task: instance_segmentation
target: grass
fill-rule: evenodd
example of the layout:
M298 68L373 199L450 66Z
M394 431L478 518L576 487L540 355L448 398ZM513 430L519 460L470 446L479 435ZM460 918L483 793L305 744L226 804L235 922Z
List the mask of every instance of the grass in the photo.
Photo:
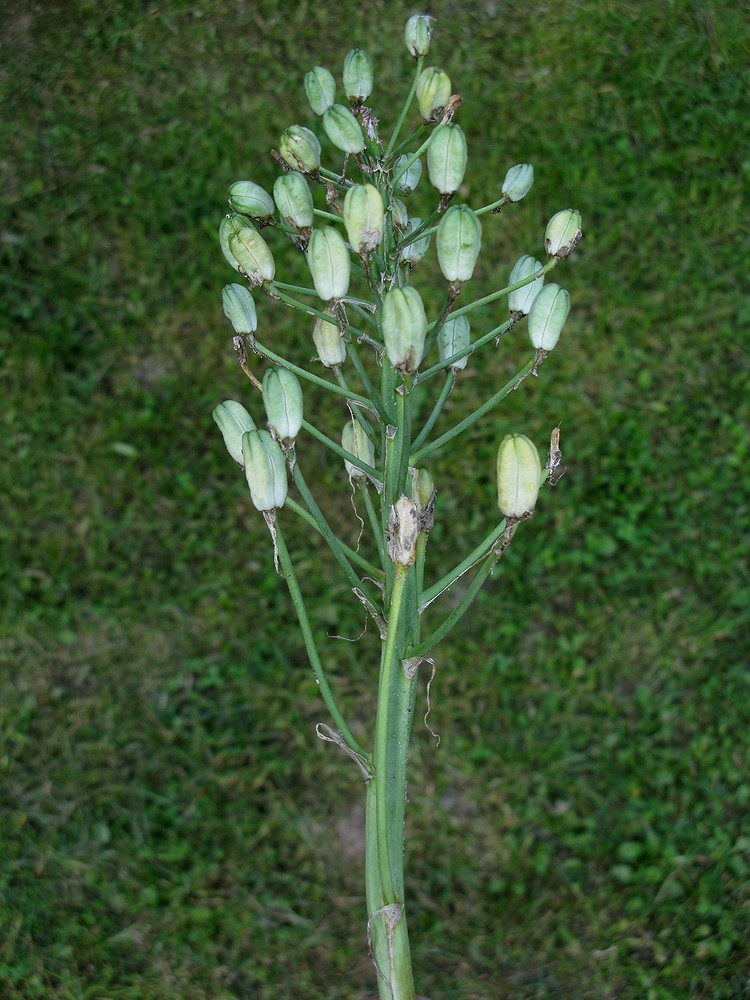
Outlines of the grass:
M353 770L312 732L324 715L266 539L209 418L213 404L244 389L219 301L229 276L214 238L229 182L248 176L269 187L273 176L268 150L288 123L310 124L300 81L314 62L337 69L352 43L371 52L385 123L408 79L399 33L410 10L378 0L364 7L191 4L152 7L104 1L15 10L4 20L0 92L6 112L0 159L3 174L0 357L3 385L1 632L0 985L8 998L362 998L375 987L365 948L361 868L362 796ZM736 1000L750 995L750 909L748 629L748 308L741 266L746 246L748 24L739 5L642 2L637 8L610 3L482 5L469 16L438 0L432 55L466 99L460 115L471 149L466 199L488 201L508 165L529 159L538 179L528 199L487 227L475 294L495 288L519 254L537 246L547 217L569 204L582 210L586 235L579 254L557 272L574 300L566 335L539 376L431 465L440 493L431 550L435 578L493 522L492 462L499 435L519 429L541 442L560 419L567 473L518 536L465 626L439 648L430 722L443 736L440 749L416 726L409 791L408 865L417 984L432 999ZM320 633L359 634L361 621L324 550L291 520L286 532ZM329 643L325 651L338 690L365 737L374 703L375 640ZM481 401L526 352L523 336L502 346L490 365L469 365L439 427ZM340 471L308 439L299 453L306 470L318 470L327 511L357 534ZM263 303L261 321L299 362L311 356L310 330ZM320 426L335 434L340 408L316 398ZM435 267L422 280L438 301Z

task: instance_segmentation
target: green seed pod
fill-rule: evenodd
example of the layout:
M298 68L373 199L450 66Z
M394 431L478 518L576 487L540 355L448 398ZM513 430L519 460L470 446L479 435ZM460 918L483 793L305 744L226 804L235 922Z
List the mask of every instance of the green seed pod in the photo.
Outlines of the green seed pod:
M365 147L365 142L361 127L359 123L350 110L342 105L335 104L323 114L323 127L328 137L334 146L346 153L353 154L362 152Z
M319 317L314 324L313 339L318 353L319 359L326 368L333 368L342 364L346 358L346 346L341 334L338 322L327 308L324 313L332 317L330 321L326 321Z
M576 210L567 209L556 213L550 220L547 226L545 236L545 246L547 253L560 259L568 256L580 240L582 235L581 226L581 214Z
M405 247L400 252L400 260L404 263L413 266L427 253L431 242L431 235L424 235L417 239L412 243ZM409 221L406 231L407 236L411 233L415 232L422 224L422 220L417 217L413 217Z
M534 300L541 290L544 284L544 275L538 278L524 286L509 293L508 300L508 305L510 313L517 312L528 315ZM513 285L517 282L523 280L542 268L542 264L530 255L523 255L515 264L510 274L509 285Z
M530 190L533 185L534 179L534 170L531 164L524 163L515 165L508 170L502 188L502 192L506 200L510 202L517 202L523 199Z
M528 326L529 337L533 346L538 350L549 351L556 346L570 310L570 297L568 292L559 285L553 283L543 287L534 300L529 313Z
M294 441L301 427L303 416L303 400L301 386L295 375L287 368L269 368L264 376L262 388L262 394L269 425L275 432L277 439L284 441Z
M404 38L407 49L414 58L426 56L429 50L432 33L431 22L432 18L426 15L414 15L408 19L405 28Z
M230 249L229 242L231 237L249 226L247 218L234 214L223 217L219 226L219 240L222 252L228 262L235 270L239 270L239 265Z
M353 418L343 428L341 443L344 449L365 463L374 467L374 446L359 423ZM366 478L366 472L344 459L347 473L350 479Z
M344 199L343 218L350 244L356 253L360 254L372 252L377 249L382 241L384 226L384 207L381 195L376 187L370 184L355 184L349 188Z
M212 415L222 434L225 444L230 455L240 466L244 468L244 461L242 449L242 437L248 431L256 429L256 425L247 410L239 403L233 400L225 400L214 408Z
M394 227L403 232L407 230L409 225L407 208L403 202L397 198L393 198L391 203L392 217Z
M448 319L438 333L438 343L440 361L446 361L454 355L468 347L470 343L470 324L468 318L462 315L452 319ZM468 354L453 363L451 367L455 371L463 370L466 366L468 361Z
M314 210L313 201L308 183L301 173L293 171L277 178L274 184L273 192L275 201L280 215L284 222L297 229L302 230L312 227Z
M229 189L229 199L230 207L236 212L257 219L266 219L273 215L274 209L273 200L262 187L251 181L239 181L231 185Z
M389 360L393 367L405 373L411 374L416 371L422 359L427 329L427 321L421 297L413 286L391 289L384 298L382 314L382 329L386 352Z
M316 66L304 76L304 87L307 98L313 113L320 116L335 103L336 83L331 73L324 67Z
M482 229L479 217L466 205L452 206L446 211L439 225L436 240L439 265L446 280L464 282L471 278L481 246Z
M307 255L308 264L317 294L325 301L342 298L347 294L350 278L350 256L345 243L339 232L331 226L313 230L310 238Z
M444 108L451 96L451 80L445 72L435 67L430 67L423 70L418 79L416 93L420 115L425 121L429 121L438 109Z
M275 264L274 259L266 243L257 231L251 228L244 228L229 238L229 248L250 283L253 287L273 280L275 273Z
M288 492L286 468L284 456L278 443L264 430L250 430L242 436L242 450L246 477L254 506L261 511L268 511L284 505Z
M497 459L497 484L499 509L506 518L521 518L531 513L535 507L542 477L542 470L538 452L532 441L524 435L512 434L506 436L499 447Z
M427 152L428 175L433 186L442 194L452 194L457 190L463 179L467 162L467 149L465 137L462 128L452 122L437 127L433 133Z
M413 482L413 497L419 508L423 509L428 507L431 502L435 489L434 479L425 468L414 469Z
M284 161L295 170L305 174L313 174L317 172L320 166L321 148L317 136L309 129L303 126L293 125L284 131L280 139L279 152Z
M347 54L344 61L343 72L343 79L344 89L348 98L353 101L360 103L366 100L372 92L374 75L372 63L368 54L363 49L352 49Z
M253 334L257 328L257 319L255 303L251 294L245 286L234 283L224 287L222 291L223 308L225 315L230 321L237 335Z
M393 176L399 178L394 184L394 189L408 196L414 191L418 184L422 174L422 164L421 159L416 159L403 174L399 177L399 173L410 158L410 154L403 154L396 159L393 168Z

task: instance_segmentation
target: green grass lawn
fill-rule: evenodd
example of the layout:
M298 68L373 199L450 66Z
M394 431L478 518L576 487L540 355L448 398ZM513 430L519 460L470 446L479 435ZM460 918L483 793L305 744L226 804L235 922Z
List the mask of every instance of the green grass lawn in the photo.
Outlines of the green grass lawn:
M366 47L377 69L373 104L387 133L413 72L400 41L410 8L391 2L286 5L198 0L167 5L82 1L11 6L1 22L0 367L2 378L0 714L0 996L18 999L361 1000L376 988L366 949L362 857L364 796L355 770L313 731L325 717L264 528L210 418L215 403L247 392L221 308L221 286L232 279L215 234L231 181L249 177L269 188L275 175L269 151L287 124L315 125L301 89L305 71L321 63L337 74L350 46ZM528 198L487 225L472 298L499 287L520 253L539 252L547 218L568 205L581 209L586 238L555 274L574 302L562 341L539 374L430 464L439 492L430 571L436 579L496 523L493 458L504 433L518 429L542 444L560 421L566 474L518 536L466 621L438 650L430 723L443 737L439 749L418 721L410 765L406 884L418 989L433 1000L739 1000L750 997L750 542L750 398L747 193L750 164L747 100L750 30L745 3L484 2L469 9L438 0L430 61L444 67L466 102L458 115L470 147L464 199L477 206L496 198L508 165L532 161L537 180ZM289 541L336 687L364 740L371 734L378 646L371 634L354 646L324 634L358 635L363 621L323 547L287 515ZM448 427L505 381L529 353L523 330L465 372L439 426ZM307 437L297 451L331 518L358 536L343 471ZM314 354L309 326L259 298L264 337L302 365ZM305 403L321 428L336 436L341 408L312 393ZM432 310L440 304L437 266L419 278ZM304 275L299 261L276 255L290 282ZM474 329L497 325L497 311L488 307Z

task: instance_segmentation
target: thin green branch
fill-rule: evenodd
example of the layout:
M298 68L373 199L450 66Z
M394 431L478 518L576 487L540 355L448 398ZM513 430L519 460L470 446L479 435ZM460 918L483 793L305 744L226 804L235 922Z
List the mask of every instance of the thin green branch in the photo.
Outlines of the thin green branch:
M422 71L424 60L424 56L419 56L417 60L415 75L409 92L401 111L395 127L385 151L385 158L390 154L393 149L415 94L419 77Z
M309 433L328 448L340 457L351 464L361 469L378 482L382 482L382 475L379 471L345 449L339 444L317 429L314 425L303 419L302 426Z
M384 571L376 566L343 542L338 542L348 559L357 565L369 575L373 576L377 579L383 579ZM291 497L287 496L285 505L319 533L323 537L323 533L319 525L311 514Z
M410 461L412 465L416 465L429 455L460 434L488 412L507 395L523 382L537 363L536 352L526 365L516 373L510 381L481 406L444 434L412 455Z
M456 353L425 370L419 373L418 382L422 383L438 373L453 366L461 359L472 354L486 344L511 329L517 323L518 314L512 314L510 318L504 323L485 334ZM452 318L454 314L449 317Z
M321 695L328 710L344 741L351 751L357 756L364 767L372 774L372 767L366 754L346 722L328 682L325 672L319 657L299 585L287 547L277 518L275 530L279 561L291 595L308 655Z
M437 400L425 424L413 443L412 448L417 449L421 446L428 436L436 422L455 383L456 379L455 372L451 369L447 374L443 387Z
M460 577L467 572L486 555L488 551L501 537L506 527L506 521L504 518L458 565L424 592L420 593L418 601L420 613L435 600L454 585Z
M385 567L385 549L381 523L379 514L375 509L369 490L368 483L361 481L360 486L371 527L381 564Z

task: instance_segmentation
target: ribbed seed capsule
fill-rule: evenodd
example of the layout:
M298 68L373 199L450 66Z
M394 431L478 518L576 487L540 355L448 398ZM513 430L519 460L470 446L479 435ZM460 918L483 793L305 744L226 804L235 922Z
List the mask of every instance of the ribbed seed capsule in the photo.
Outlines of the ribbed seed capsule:
M323 67L317 66L305 74L304 81L304 87L307 98L313 113L320 116L335 103L336 83L330 71Z
M284 131L280 139L279 152L284 161L295 170L305 174L313 174L317 172L320 166L321 148L317 136L309 129L303 126L292 125Z
M425 235L418 238L412 243L400 250L400 260L404 263L408 264L413 267L428 251L431 241L431 235ZM415 232L422 225L422 221L419 217L414 217L409 220L405 235Z
M425 121L429 121L437 110L445 107L451 96L451 80L445 72L435 67L428 67L421 73L417 83L416 94L420 115Z
M440 222L436 236L436 244L440 268L446 280L462 282L469 280L472 276L481 245L482 230L479 218L467 205L458 205L448 209Z
M235 270L239 270L239 265L230 248L229 243L231 237L249 226L247 218L234 214L222 218L219 227L219 240L222 252L226 260Z
M580 240L582 235L581 226L581 214L576 210L567 209L556 213L550 220L547 226L545 236L545 249L550 256L554 256L560 259L566 257L573 250Z
M360 254L372 252L377 249L382 241L384 228L384 207L381 195L376 187L370 184L354 184L346 193L343 209L343 217L349 241L356 253Z
M319 359L326 368L333 368L342 364L346 358L346 345L341 335L338 321L327 308L323 313L331 317L330 322L317 317L313 331L313 338Z
M372 92L374 75L372 63L368 54L363 49L353 49L348 52L343 64L343 81L345 93L350 100L360 103L366 100Z
M341 442L344 449L366 464L374 468L374 446L359 423L354 418L343 427ZM364 470L344 459L345 466L349 479L366 478L367 474Z
M534 300L529 313L528 326L529 337L533 346L538 350L549 351L556 346L570 310L570 297L568 291L556 284L552 283L543 287Z
M413 15L408 20L405 27L404 38L407 49L415 59L428 54L432 32L431 22L432 18L426 15Z
M530 514L535 507L542 478L541 462L536 447L528 437L518 434L511 434L506 436L499 447L497 459L497 485L499 509L505 517L517 519Z
M257 231L251 228L245 228L229 238L229 248L252 286L260 285L267 281L272 281L275 274L275 264L274 259L266 243Z
M382 316L382 329L386 353L393 367L405 373L414 373L422 360L427 329L427 321L423 304L420 295L412 285L401 288L394 288L386 294L383 305Z
M407 229L409 224L408 219L408 212L404 203L399 198L393 198L391 203L392 219L394 227L403 232Z
M274 202L270 195L260 186L251 181L237 181L229 187L229 197L230 207L236 212L257 219L265 219L271 217L274 211Z
M348 154L355 154L363 151L365 147L365 142L361 127L359 123L350 110L342 105L335 104L323 114L323 127L330 141L339 149Z
M452 319L448 319L438 333L438 347L440 360L445 361L470 346L470 324L467 316L459 316ZM459 371L466 367L468 360L468 353L461 358L457 359L450 367L455 371Z
M350 278L350 257L345 243L339 232L331 227L313 230L310 238L307 255L308 264L317 294L325 301L342 298L347 294Z
M239 403L233 400L225 400L214 408L212 415L222 434L225 444L230 455L240 466L244 467L244 461L242 449L242 437L248 431L256 429L256 425L247 410Z
M535 299L544 285L544 275L523 286L509 293L508 300L508 305L510 313L517 312L527 316ZM509 286L527 278L542 268L542 264L530 255L523 255L515 264L510 274Z
M223 287L222 296L224 313L232 325L236 334L241 335L253 334L257 328L257 317L255 304L252 295L245 286L235 283Z
M401 172L404 166L410 158L410 154L403 154L396 159L393 168L393 177L399 179L394 182L394 189L402 193L407 196L411 194L418 184L422 174L422 163L420 158L416 159L402 174Z
M308 183L301 173L293 171L277 178L274 184L273 193L277 208L281 217L285 223L297 229L309 229L313 223L314 206Z
M517 202L524 198L526 194L530 191L534 181L534 170L531 164L524 163L515 165L508 170L502 188L502 192L506 200L510 202Z
M265 374L262 387L262 394L269 425L275 431L277 439L284 441L294 441L301 427L303 416L303 400L301 386L295 375L287 368L271 368Z
M433 186L442 194L452 194L458 189L464 177L467 161L467 148L464 134L460 126L453 123L447 123L436 128L432 136L427 152L428 175Z
M270 433L264 430L250 430L242 436L242 451L246 477L254 506L261 511L268 511L284 505L288 490L285 460L279 444L271 437Z

